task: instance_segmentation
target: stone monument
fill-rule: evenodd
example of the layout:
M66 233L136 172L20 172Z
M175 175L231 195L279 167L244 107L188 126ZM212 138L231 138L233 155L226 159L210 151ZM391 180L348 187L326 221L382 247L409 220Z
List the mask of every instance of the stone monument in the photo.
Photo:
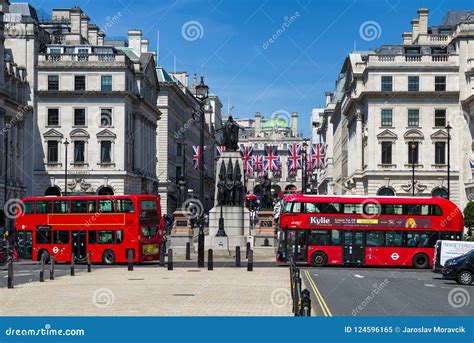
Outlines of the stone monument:
M260 209L258 212L258 221L256 226L255 235L255 247L274 247L276 244L276 237L274 221L273 208L272 183L271 179L265 174L260 178L260 186L262 191L261 198L261 204Z
M176 183L178 192L177 199L177 210L173 214L174 220L171 232L171 246L174 252L181 252L185 251L187 243L190 243L190 246L193 247L193 231L191 223L192 213L188 210L186 205L188 201L187 196L187 181L183 178L179 178Z
M226 147L217 163L216 169L216 174L215 207L210 211L209 220L209 234L206 238L205 245L214 249L215 253L222 255L227 255L238 246L245 247L248 238L245 234L245 228L249 228L249 216L248 211L244 206L244 187L243 178L244 172L238 147L238 138L240 126L230 116L223 127L218 130L223 130L223 137L220 145Z

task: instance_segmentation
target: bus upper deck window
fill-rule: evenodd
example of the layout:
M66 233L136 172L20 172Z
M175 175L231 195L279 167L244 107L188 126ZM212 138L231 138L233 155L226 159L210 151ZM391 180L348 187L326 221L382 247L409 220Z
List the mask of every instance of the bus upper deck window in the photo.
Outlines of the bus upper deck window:
M295 213L300 213L301 211L301 203L297 202L295 202L293 203L292 212Z
M134 211L134 205L132 200L128 199L118 199L116 202L116 206L118 214L119 213L133 213Z
M86 213L87 211L87 201L85 200L72 200L71 203L71 213Z
M304 212L307 213L319 213L319 208L318 210L317 204L313 203L304 203Z
M23 213L26 214L33 214L35 210L34 205L34 201L27 201L23 202L23 207L22 205Z
M52 201L37 201L36 204L36 213L39 214L47 214L52 213Z
M99 213L113 213L114 211L113 202L114 201L106 199L108 200L101 199L103 200L99 200L98 203Z

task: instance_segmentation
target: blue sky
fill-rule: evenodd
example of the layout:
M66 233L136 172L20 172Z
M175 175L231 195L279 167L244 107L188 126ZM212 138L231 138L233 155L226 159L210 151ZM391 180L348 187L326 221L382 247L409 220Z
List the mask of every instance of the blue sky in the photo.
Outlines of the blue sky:
M186 71L191 75L203 71L211 91L221 97L226 114L228 103L234 106L233 114L237 117L248 117L259 111L268 119L274 111L300 112L299 126L305 135L309 135L311 109L324 105L324 91L333 91L336 78L344 59L353 49L362 50L374 49L383 44L401 44L401 32L411 30L410 20L416 17L418 8L426 7L430 10L429 25L438 25L448 10L474 9L474 1L437 0L433 1L411 0L341 0L337 1L305 0L260 0L146 0L33 0L32 4L48 13L55 7L81 6L93 22L106 29L106 35L113 37L120 36L125 37L128 29L135 28L142 29L145 37L149 39L152 50L156 50L158 29L160 37L160 50L159 63L169 70ZM361 26L367 28L366 35L360 33Z

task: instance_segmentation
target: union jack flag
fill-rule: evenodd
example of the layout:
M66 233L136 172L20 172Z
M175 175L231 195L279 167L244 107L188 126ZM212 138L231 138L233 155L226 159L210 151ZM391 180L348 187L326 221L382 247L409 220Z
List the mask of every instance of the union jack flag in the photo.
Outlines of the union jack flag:
M253 148L252 146L248 146L240 145L240 155L243 162L243 165L246 175L250 175L253 174L253 161L252 157L253 153Z
M216 144L216 152L215 159L218 160L219 160L223 152L225 152L225 146L217 146Z
M288 145L288 156L287 160L288 166L289 171L300 169L302 164L301 145L302 144L292 144Z
M264 164L263 157L262 155L255 155L252 160L253 164L253 168L255 172L259 173L259 172L263 171Z
M196 171L199 168L200 164L201 155L201 151L200 146L193 146L193 167ZM208 146L204 146L204 151L206 151L207 147Z
M315 170L324 169L325 167L326 152L327 144L318 143L316 144L312 144L310 158L309 157L309 162L310 170Z
M469 158L470 165L471 171L471 178L474 178L474 158Z
M266 146L264 152L264 170L267 171L276 171L280 169L281 168L280 157L278 154L277 146Z

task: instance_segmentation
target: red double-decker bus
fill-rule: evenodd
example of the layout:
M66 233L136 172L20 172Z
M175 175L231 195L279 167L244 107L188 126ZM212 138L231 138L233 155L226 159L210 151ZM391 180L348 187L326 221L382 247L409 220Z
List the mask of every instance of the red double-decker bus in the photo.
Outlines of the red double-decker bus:
M463 217L460 209L451 201L437 197L364 197L303 195L289 195L284 200L283 212L280 217L279 244L276 261L284 263L292 259L296 262L305 263L315 266L336 265L394 266L402 266L420 268L429 268L432 264L435 242L440 239L461 240L463 232Z
M30 246L32 260L40 260L43 255L47 262L53 254L56 262L70 262L74 253L75 261L86 261L89 251L93 263L113 264L127 262L129 249L133 252L133 262L158 260L160 247L162 242L164 225L161 214L160 201L159 197L151 195L122 195L120 196L53 196L24 198L20 204L15 224L16 234L24 238L20 247L17 243L17 249L26 246Z

